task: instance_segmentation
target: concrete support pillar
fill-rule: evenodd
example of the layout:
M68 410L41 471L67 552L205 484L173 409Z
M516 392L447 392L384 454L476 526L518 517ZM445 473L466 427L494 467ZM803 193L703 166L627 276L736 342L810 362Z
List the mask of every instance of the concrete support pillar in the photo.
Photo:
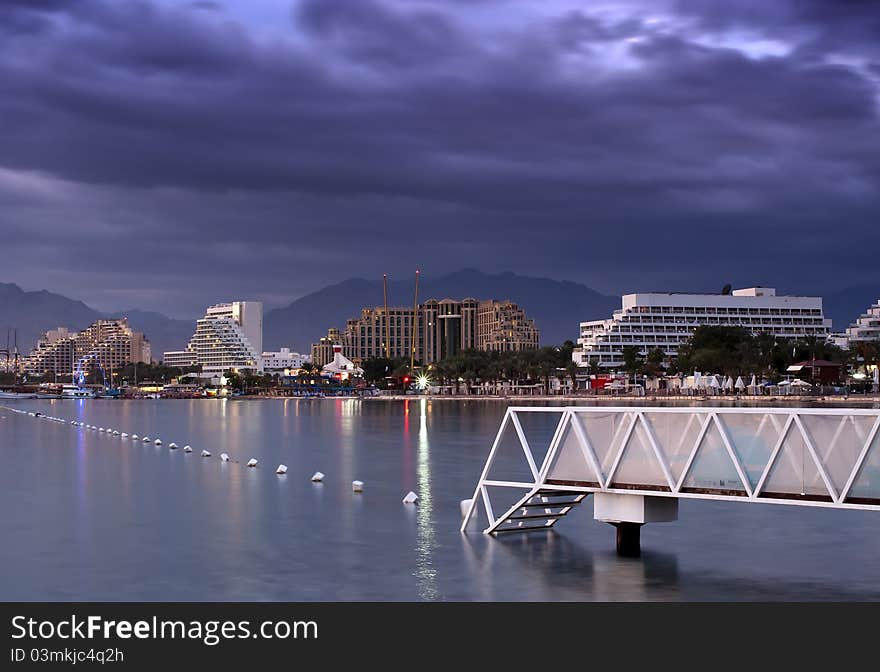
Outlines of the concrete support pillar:
M616 546L617 554L624 557L636 557L640 556L640 533L641 523L623 522L611 523L616 529Z
M617 553L622 556L640 556L640 529L642 525L651 522L670 522L678 519L678 498L668 497L606 493L594 494L594 519L614 525L617 531Z

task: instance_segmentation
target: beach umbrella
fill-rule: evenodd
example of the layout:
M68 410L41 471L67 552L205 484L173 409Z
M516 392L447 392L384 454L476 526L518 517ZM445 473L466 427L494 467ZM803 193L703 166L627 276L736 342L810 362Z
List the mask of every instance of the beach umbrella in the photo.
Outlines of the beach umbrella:
M751 377L750 384L749 382L749 387L756 387L757 384L756 377L754 374Z
M732 390L734 389L734 385L733 380L729 375L725 380L723 386L725 390Z
M734 384L735 389L741 390L745 388L746 386L741 376L738 376Z
M785 380L778 382L777 386L781 387L790 385L791 384L790 381L786 380Z
M796 387L810 387L812 386L809 382L801 380L802 379L797 379L791 382L791 386Z
M720 387L720 383L717 377L718 376L712 375L709 381L709 386L714 389L718 389Z

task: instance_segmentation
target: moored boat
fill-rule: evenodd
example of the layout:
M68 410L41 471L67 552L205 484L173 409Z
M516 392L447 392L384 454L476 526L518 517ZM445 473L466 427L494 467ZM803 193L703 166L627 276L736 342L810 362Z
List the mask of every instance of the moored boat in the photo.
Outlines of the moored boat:
M81 399L94 398L95 396L94 392L88 388L81 388L72 384L67 384L63 386L61 397L66 398Z

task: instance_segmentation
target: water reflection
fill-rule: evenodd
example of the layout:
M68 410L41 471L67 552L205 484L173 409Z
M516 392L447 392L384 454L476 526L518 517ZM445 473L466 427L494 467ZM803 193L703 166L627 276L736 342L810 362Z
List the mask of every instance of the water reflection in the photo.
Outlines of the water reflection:
M427 424L426 399L422 398L419 405L420 409L417 457L418 502L417 507L417 569L415 574L418 580L419 597L424 600L436 600L439 596L436 583L437 573L433 565L433 551L435 543L434 526L432 519L433 506L431 492L430 447Z
M407 402L312 400L173 400L57 402L51 414L164 439L165 448L10 414L0 425L4 469L0 470L0 540L0 598L8 600L441 600L880 599L880 517L876 513L704 502L683 503L680 522L647 527L640 559L620 559L614 553L614 529L593 521L588 504L565 519L556 531L491 538L477 532L460 535L459 500L470 496L506 406L494 401L456 401L412 399ZM408 489L420 496L416 507L400 503ZM194 453L167 450L169 442L192 445ZM366 482L364 495L352 494L352 479ZM285 478L273 474L279 461L290 466ZM308 480L318 469L327 475L323 485ZM243 467L250 456L260 460L257 470ZM545 426L526 429L552 434L550 418ZM30 410L44 410L43 401L28 401ZM220 463L219 453L228 452L233 462ZM202 448L212 451L212 459L198 457Z

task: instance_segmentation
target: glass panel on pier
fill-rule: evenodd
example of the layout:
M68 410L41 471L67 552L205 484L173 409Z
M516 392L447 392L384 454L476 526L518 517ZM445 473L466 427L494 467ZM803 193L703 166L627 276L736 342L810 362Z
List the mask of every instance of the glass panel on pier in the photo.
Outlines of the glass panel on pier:
M644 424L638 419L635 426L624 449L623 455L611 483L611 487L622 487L636 489L641 486L645 486L649 489L669 489L669 485L658 459L654 451Z
M582 446L576 433L570 423L567 423L562 436L559 447L549 470L547 478L552 481L567 481L579 483L599 485L597 478L586 457Z
M756 486L768 463L770 456L778 441L787 417L766 413L724 413L717 416L722 423L743 469L750 481L752 487Z
M688 492L701 492L706 494L739 495L747 494L745 487L740 479L735 466L725 445L718 427L711 419L682 486L682 490Z
M608 412L582 412L577 414L577 418L593 449L604 475L608 474L621 447L634 417L634 413Z
M800 430L793 422L785 437L760 494L764 497L777 496L825 500L830 500L830 495L817 467L810 454Z
M650 424L660 448L665 457L673 478L677 482L681 476L691 452L699 436L707 414L693 413L680 413L646 412L644 416Z
M801 419L819 458L837 492L841 492L853 470L875 419L871 416L847 416L803 415Z
M880 504L880 431L874 437L864 461L846 499L848 503Z

